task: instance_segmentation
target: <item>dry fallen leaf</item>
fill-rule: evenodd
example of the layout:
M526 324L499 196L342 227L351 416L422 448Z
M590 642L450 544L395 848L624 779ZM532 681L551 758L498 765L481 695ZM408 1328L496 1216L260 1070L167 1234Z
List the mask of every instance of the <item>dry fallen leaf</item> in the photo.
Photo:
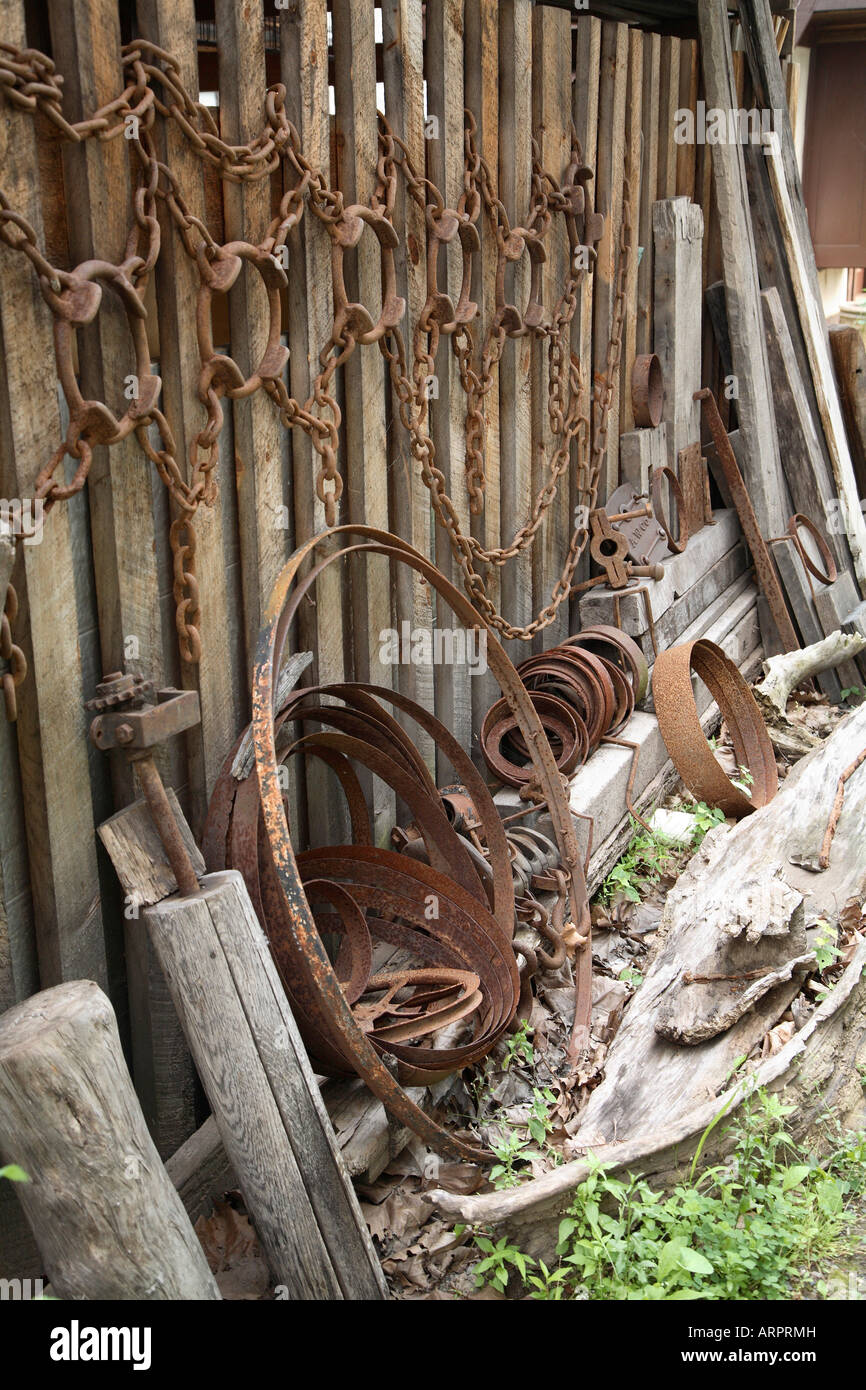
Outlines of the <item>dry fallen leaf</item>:
M271 1277L256 1234L247 1216L239 1212L227 1201L214 1201L215 1210L211 1218L199 1217L195 1225L195 1230L224 1300L257 1300L263 1298L271 1287Z

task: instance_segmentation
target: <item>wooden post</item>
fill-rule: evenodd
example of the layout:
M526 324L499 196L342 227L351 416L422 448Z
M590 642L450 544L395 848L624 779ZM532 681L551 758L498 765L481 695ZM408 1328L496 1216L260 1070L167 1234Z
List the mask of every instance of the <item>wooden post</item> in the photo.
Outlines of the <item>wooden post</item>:
M499 190L512 225L525 225L530 199L531 152L531 74L532 0L500 0L499 17L500 89ZM525 523L531 511L530 430L530 403L527 389L531 353L529 337L507 341L500 366L500 468L501 532L504 540L509 543L517 529ZM501 586L503 611L513 625L525 625L532 617L532 585L531 554L526 550L503 567ZM513 303L525 305L529 286L529 269L525 255L513 274ZM521 644L512 657L519 662L528 652Z
M667 426L668 465L676 472L679 452L700 438L700 406L693 396L701 387L702 264L703 216L701 209L685 197L656 202L653 212L653 227L655 252L654 337L655 350L661 361L665 390L663 418Z
M422 13L413 0L394 0L382 9L385 104L393 130L404 140L415 168L422 169L425 164L423 52ZM399 419L397 403L392 400L389 446L391 529L428 558L432 557L434 520L429 496L411 452L409 437ZM408 323L417 323L426 299L426 265L423 251L427 238L424 210L406 192L404 181L399 179L395 207L395 225L405 228L395 252L398 294L407 301ZM397 565L393 574L396 624L408 621L412 629L433 630L434 622L431 590L409 566ZM398 667L397 685L402 693L432 712L434 708L433 661L420 661ZM435 743L407 714L394 710L395 716L405 725L435 776ZM494 543L499 536L498 493L493 515Z
M626 111L628 127L627 146L630 175L632 214L632 243L626 285L626 305L620 373L620 395L619 428L622 432L633 430L635 426L631 395L631 375L637 348L638 322L638 298L640 214L643 202L644 173L641 156L642 137L643 67L644 54L643 37L638 29L629 32L629 68Z
M351 1299L386 1297L386 1288L373 1247L341 1160L319 1091L261 928L240 873L232 871L206 876L197 895L170 898L146 909L142 915L163 970L215 1117L229 1162L235 1172L276 1282L286 1285L292 1298Z
M652 209L657 196L659 139L658 132L657 101L660 79L660 35L644 33L642 37L643 48L642 131L641 152L642 171L638 233L639 244L643 248L638 271L638 292L636 353L644 355L653 350L652 304L653 300L653 244Z
M61 1299L114 1300L212 1300L221 1297L181 1201L165 1171L149 1135L125 1065L113 1009L99 987L91 981L75 981L45 991L10 1009L0 1020L0 1145L4 1158L17 1162L32 1180L15 1189L38 1243L53 1290Z
M604 234L597 247L598 257L594 272L593 315L593 379L605 374L607 352L614 312L622 206L622 190L626 123L625 119L628 71L629 33L627 26L605 21L602 26L601 67L596 184L595 191L597 210L606 216ZM602 505L611 492L618 486L619 457L618 453L619 381L618 376L612 398L607 453L602 461L599 482L598 505Z
M84 973L104 983L107 973L85 736L84 691L79 647L69 515L65 502L44 518L43 539L37 544L20 543L14 578L21 606L12 637L24 651L30 671L18 691L18 723L4 728L0 758L3 809L0 845L0 989L8 1004L37 984L32 962L34 929L42 984L52 984ZM0 494L7 499L32 499L36 478L62 439L50 316L29 262L5 246L0 251ZM35 132L31 115L4 101L0 110L0 147L4 148L2 182L11 204L32 223L39 243L44 244ZM26 45L23 5L17 0L0 0L0 26L5 40ZM27 866L16 808L19 776L29 861ZM33 900L33 922L24 895L28 876Z
M866 345L859 330L852 326L839 326L830 329L830 342L836 378L839 389L858 490L862 499L866 498Z

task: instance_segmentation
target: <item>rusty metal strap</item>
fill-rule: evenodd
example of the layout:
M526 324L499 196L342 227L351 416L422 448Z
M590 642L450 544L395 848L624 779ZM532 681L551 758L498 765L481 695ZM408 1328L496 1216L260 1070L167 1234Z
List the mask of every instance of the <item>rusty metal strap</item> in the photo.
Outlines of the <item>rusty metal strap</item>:
M751 692L736 666L715 643L702 639L659 654L653 671L653 692L657 718L665 746L685 785L696 797L738 819L771 802L779 786L774 752L763 719ZM703 680L711 692L728 727L739 766L747 768L753 778L750 797L733 785L715 758L703 732L697 712L692 685L692 671Z

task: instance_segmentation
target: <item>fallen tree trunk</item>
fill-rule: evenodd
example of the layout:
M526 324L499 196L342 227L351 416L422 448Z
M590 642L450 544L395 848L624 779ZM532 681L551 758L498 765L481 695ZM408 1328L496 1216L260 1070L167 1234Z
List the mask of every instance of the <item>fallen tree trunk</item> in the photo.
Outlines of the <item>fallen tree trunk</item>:
M571 1147L575 1152L592 1153L611 1167L629 1167L648 1174L678 1170L716 1113L741 1099L749 1079L727 1090L735 1065L756 1046L792 1002L811 959L806 929L821 916L833 921L851 898L861 902L866 891L866 841L861 833L866 811L866 768L849 779L828 870L817 875L791 858L817 860L841 774L866 742L866 707L848 716L825 742L793 769L774 800L732 829L713 830L669 894L655 950L608 1055L605 1078L590 1097ZM861 1090L855 1062L866 1054L866 987L860 977L866 957L866 943L861 943L842 980L786 1047L757 1067L754 1080L790 1087L803 1125L815 1114L814 1078L833 1072L833 1049L843 1045L856 1085L845 1103L851 1106ZM461 1198L438 1190L427 1195L441 1213L465 1222L508 1223L521 1247L546 1259L555 1244L557 1217L568 1207L573 1189L588 1173L582 1158L511 1192Z
M847 634L837 631L823 640L804 649L771 657L764 664L764 679L754 689L755 698L768 701L777 713L784 716L791 691L812 676L850 660L866 648L866 640L858 634Z

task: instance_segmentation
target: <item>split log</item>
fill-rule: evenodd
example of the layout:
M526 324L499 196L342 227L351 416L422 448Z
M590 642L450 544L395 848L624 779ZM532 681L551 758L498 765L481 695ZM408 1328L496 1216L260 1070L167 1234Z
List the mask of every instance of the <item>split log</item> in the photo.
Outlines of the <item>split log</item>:
M838 630L822 641L802 650L773 656L764 663L764 679L753 691L762 706L766 702L780 715L784 716L791 691L815 674L837 666L859 654L866 646L866 639L858 635L847 635Z
M237 1176L275 1281L288 1287L290 1298L373 1299L386 1297L386 1287L372 1243L343 1164L319 1091L261 928L240 873L231 871L206 876L197 894L170 898L145 909L143 916L214 1115L228 1160Z
M44 1260L44 1269L56 1294L64 1299L155 1300L212 1300L221 1297L182 1203L161 1162L149 1134L124 1061L114 1011L96 983L78 980L41 992L7 1011L0 1020L0 1147L4 1158L18 1163L32 1179L15 1188Z
M849 780L828 870L819 877L791 861L792 832L807 806L813 837L821 836L834 800L839 776L866 741L866 708L853 712L823 744L794 768L773 801L731 830L720 827L710 834L669 895L653 957L608 1054L605 1078L590 1097L571 1147L611 1167L667 1177L680 1172L710 1122L727 1107L729 1114L755 1084L783 1087L796 1106L801 1127L816 1119L815 1082L833 1075L838 1090L834 1099L843 1118L857 1099L834 1068L834 1049L841 1049L854 1074L866 1055L866 942L860 942L842 979L790 1043L732 1086L729 1082L737 1061L752 1051L793 1000L810 953L805 932L819 916L834 920L848 901L866 897L866 847L861 830L866 811L866 774L861 770ZM583 1157L511 1192L462 1198L436 1189L427 1198L444 1216L475 1224L505 1223L510 1238L531 1254L547 1258L555 1246L557 1221L569 1205L574 1188L588 1175L589 1163ZM689 1047L671 1040L676 1032L707 1039ZM716 1133L703 1152L713 1156L720 1134ZM701 976L740 976L709 984ZM753 987L762 980L770 982L765 993Z

